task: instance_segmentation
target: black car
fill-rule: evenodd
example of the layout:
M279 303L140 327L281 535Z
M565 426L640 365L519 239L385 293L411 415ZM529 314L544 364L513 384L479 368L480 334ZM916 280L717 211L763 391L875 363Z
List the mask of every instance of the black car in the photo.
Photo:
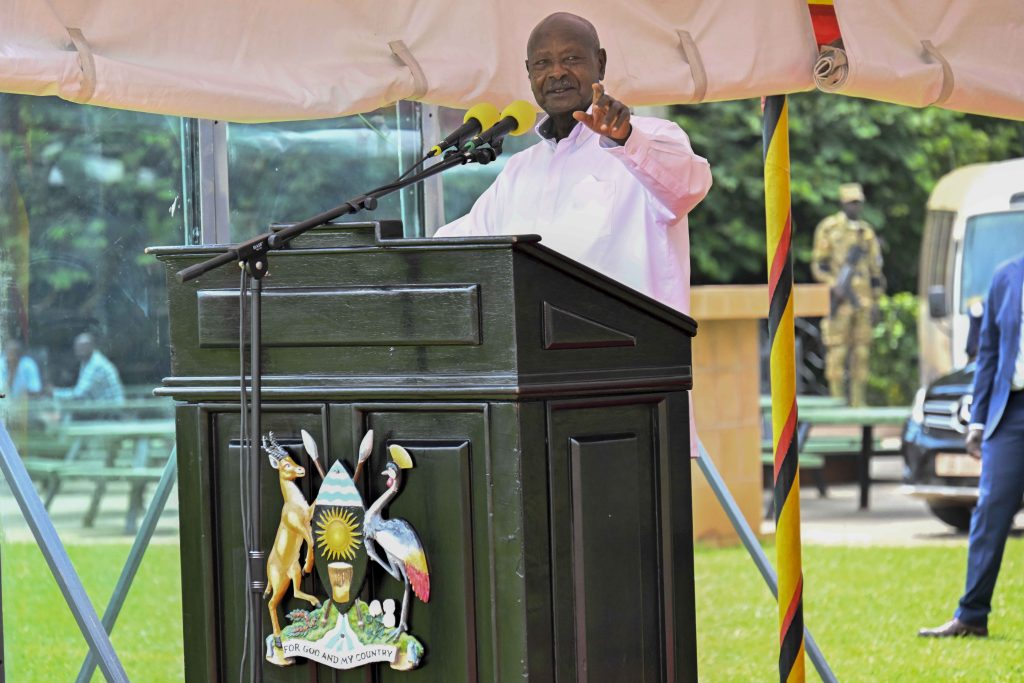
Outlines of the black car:
M940 378L918 392L911 416L904 428L902 450L905 463L903 491L909 495L923 499L933 514L942 521L960 530L968 530L972 511L977 499L981 461L968 455L965 448L965 437L970 417L971 395L975 366L973 362L962 369Z

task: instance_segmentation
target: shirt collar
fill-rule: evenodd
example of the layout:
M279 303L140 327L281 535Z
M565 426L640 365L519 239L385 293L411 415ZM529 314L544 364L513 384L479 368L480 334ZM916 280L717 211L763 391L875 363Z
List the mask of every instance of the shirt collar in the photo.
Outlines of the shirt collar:
M573 129L565 139L574 147L578 147L596 134L591 129L579 122L577 122ZM550 131L550 116L545 114L536 125L534 130L539 137L548 145L553 149L557 144ZM592 110L592 104L587 110L588 115Z

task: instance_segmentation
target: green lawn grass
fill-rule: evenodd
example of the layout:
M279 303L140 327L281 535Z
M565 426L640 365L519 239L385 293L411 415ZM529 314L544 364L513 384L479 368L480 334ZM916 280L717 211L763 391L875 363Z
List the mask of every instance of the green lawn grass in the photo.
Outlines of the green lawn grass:
M41 553L34 544L10 542L2 546L3 614L6 681L13 683L42 683L74 681L87 652L86 643ZM178 682L183 679L183 651L179 552L176 545L153 545L148 550L112 634L112 641L130 680L148 683ZM116 544L68 545L68 553L98 613L101 617L129 552L130 543ZM104 681L98 669L92 681Z
M1012 539L1008 545L987 640L936 641L917 638L917 627L936 625L948 618L963 584L964 547L869 548L805 546L804 552L806 622L840 681L984 681L1024 681L1024 540ZM776 681L776 608L764 583L743 548L698 548L695 558L699 671L701 682ZM85 643L38 549L29 543L5 543L2 548L3 610L7 681L18 682L74 681L86 650ZM113 634L113 641L131 680L158 683L183 680L179 553L176 546L159 545L150 547ZM127 556L129 544L71 545L68 552L101 614ZM808 681L819 680L807 660Z
M1012 539L1008 545L994 600L989 639L945 640L917 638L917 628L937 625L949 619L963 586L966 555L965 546L877 548L806 546L803 550L805 622L840 682L920 681L924 682L969 681L1024 681L1024 540ZM744 548L698 548L695 558L699 673L701 682L777 681L777 610L771 595ZM806 664L808 681L819 680L808 657ZM768 547L765 552L774 561L774 547Z

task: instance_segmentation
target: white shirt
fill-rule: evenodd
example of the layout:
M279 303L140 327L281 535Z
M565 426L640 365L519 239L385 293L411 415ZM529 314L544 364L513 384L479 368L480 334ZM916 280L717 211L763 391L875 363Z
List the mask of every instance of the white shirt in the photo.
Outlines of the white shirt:
M709 163L692 151L688 138L678 125L661 119L633 116L631 134L623 147L578 123L565 139L557 142L545 136L547 116L535 128L543 140L510 158L492 185L480 196L468 214L438 229L436 236L540 234L543 244L681 312L689 312L689 244L687 214L707 193L712 183Z
M1015 360L1014 371L1011 381L1011 390L1016 391L1024 389L1024 287L1022 287L1021 318L1021 329L1019 338L1017 355ZM970 423L967 429L983 431L985 427L985 423ZM995 315L995 311L991 311L989 315Z
M1015 363L1014 373L1011 382L1011 390L1018 390L1024 389L1024 288L1022 288L1021 323L1021 331L1019 341L1018 351Z

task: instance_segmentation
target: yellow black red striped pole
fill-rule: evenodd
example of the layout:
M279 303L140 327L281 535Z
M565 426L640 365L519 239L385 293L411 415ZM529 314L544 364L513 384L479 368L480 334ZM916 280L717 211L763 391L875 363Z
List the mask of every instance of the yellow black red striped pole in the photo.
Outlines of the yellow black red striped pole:
M774 509L775 513L780 639L779 674L781 683L802 683L805 679L802 592L803 588L801 555L798 452L795 437L797 421L795 374L792 236L787 98L783 94L765 98L763 121L764 168L769 301L769 330L774 466Z

